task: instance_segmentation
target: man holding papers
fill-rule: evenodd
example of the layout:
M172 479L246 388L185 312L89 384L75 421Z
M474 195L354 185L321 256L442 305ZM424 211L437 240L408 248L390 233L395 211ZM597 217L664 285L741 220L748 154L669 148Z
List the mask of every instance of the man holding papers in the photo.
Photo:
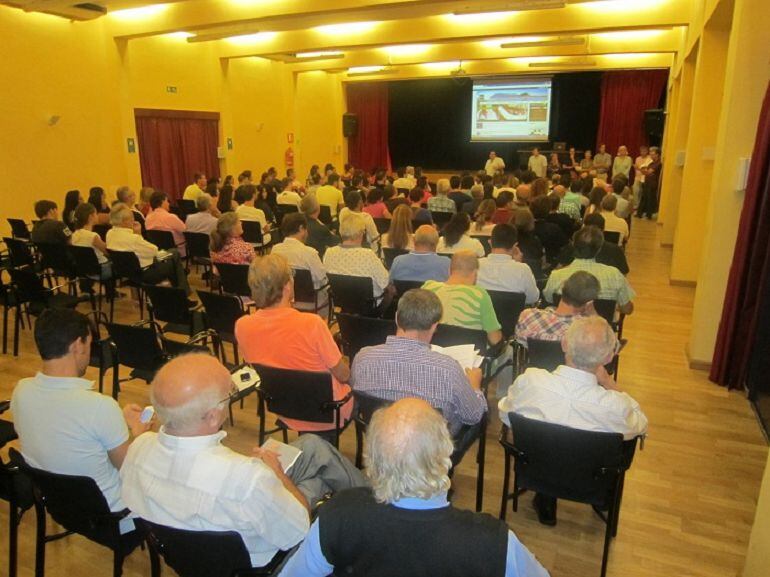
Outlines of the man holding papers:
M397 335L388 337L384 345L363 348L354 359L351 380L353 389L378 398L394 401L408 397L423 399L435 408L441 410L449 425L449 429L455 441L455 451L452 458L453 464L459 463L464 453L478 436L480 422L487 408L487 402L480 389L482 374L479 368L463 368L453 357L431 350L430 342L443 313L441 301L434 293L421 289L414 289L406 292L399 301L396 315Z

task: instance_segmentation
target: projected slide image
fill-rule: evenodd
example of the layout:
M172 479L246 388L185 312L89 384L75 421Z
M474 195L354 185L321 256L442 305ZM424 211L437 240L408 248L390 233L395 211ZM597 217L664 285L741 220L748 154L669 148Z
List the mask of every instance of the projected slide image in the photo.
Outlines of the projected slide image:
M473 87L473 100L472 105L473 117L471 135L472 140L488 141L547 140L550 108L551 84L550 79L526 80L511 80L504 82L475 83Z

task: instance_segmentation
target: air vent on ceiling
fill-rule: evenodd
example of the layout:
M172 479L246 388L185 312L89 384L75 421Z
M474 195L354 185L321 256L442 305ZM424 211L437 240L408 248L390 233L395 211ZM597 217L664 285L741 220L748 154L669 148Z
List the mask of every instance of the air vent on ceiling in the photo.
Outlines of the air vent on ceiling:
M94 3L84 2L86 3L81 3L73 5L74 8L96 12L103 14L107 14L107 9L103 6Z

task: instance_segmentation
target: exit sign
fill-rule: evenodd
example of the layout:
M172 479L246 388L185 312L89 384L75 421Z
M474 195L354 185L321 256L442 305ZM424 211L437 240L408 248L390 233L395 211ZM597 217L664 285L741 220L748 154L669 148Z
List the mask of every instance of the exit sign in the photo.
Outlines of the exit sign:
M176 86L168 86L167 85L166 90L168 93L177 93L177 89L178 90Z

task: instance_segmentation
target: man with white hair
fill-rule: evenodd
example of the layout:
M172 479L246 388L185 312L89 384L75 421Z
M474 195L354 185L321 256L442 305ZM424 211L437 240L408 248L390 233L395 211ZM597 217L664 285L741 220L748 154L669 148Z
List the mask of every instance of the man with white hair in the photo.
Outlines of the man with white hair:
M495 151L490 151L488 159L485 164L484 172L488 175L494 177L495 175L504 173L505 168L505 164L502 158L498 157Z
M377 301L381 300L386 290L390 288L388 271L377 256L371 249L362 247L362 243L366 232L366 222L360 213L351 212L340 224L339 232L342 241L341 245L329 248L324 255L323 263L328 273L371 278L373 283L373 296Z
M116 189L116 197L118 202L126 204L132 211L134 216L134 220L141 226L143 233L145 229L145 218L142 212L136 207L136 193L128 186L121 186Z
M451 188L449 179L439 179L436 184L436 195L428 199L427 206L430 211L435 212L443 212L456 213L457 209L456 203L450 198L447 196Z
M400 280L409 281L425 281L429 280L446 281L449 276L450 259L445 256L437 255L436 250L439 239L438 233L433 226L425 224L418 227L414 234L414 248L410 253L396 256L390 269L390 281Z
M629 157L627 146L621 145L618 149L617 154L613 162L612 171L612 179L621 174L623 175L628 179L630 176L630 172L633 162L630 156Z
M303 539L309 527L309 515L318 500L327 493L367 484L360 472L330 445L315 435L303 435L291 444L302 452L291 466L285 469L275 452L255 447L252 456L242 455L221 444L227 433L220 429L226 420L233 387L230 373L216 358L205 354L192 354L175 358L159 370L151 385L151 402L162 425L158 433L144 433L132 443L121 468L122 494L125 503L135 514L148 521L176 528L196 531L236 531L241 535L255 567L267 565L278 551L291 548Z
M487 514L455 509L448 500L451 439L443 418L424 401L408 397L374 413L367 431L364 454L365 468L373 489L355 489L342 492L323 506L306 539L281 572L281 577L320 577L333 574L365 575L374 577L400 575L547 577L548 573L503 522Z
M601 316L590 316L573 321L561 342L565 357L565 364L558 367L552 372L537 368L529 368L518 377L498 405L501 421L510 425L508 413L515 413L524 417L582 430L620 433L628 440L645 433L648 422L638 403L622 391L603 367L612 360L617 348L617 339L613 330ZM549 525L556 525L556 499L538 493L534 502L540 522Z
M218 211L212 201L212 197L207 193L200 194L196 201L196 205L198 212L187 216L185 223L187 232L210 234L212 230L216 227L218 219Z

